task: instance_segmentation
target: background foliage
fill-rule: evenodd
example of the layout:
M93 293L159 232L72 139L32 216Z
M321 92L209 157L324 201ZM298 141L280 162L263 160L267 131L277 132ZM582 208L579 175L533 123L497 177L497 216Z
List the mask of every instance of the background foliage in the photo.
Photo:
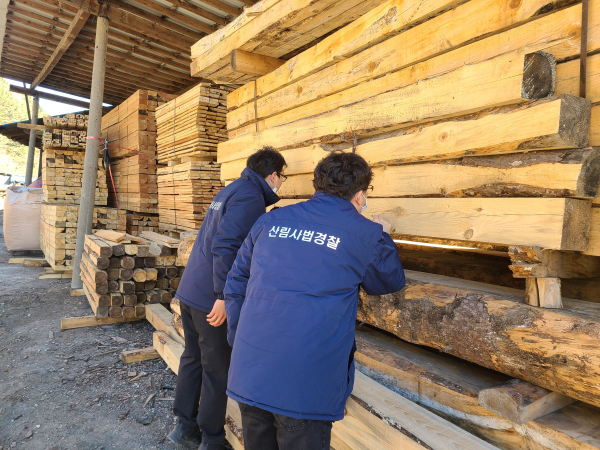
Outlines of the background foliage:
M0 77L0 124L4 124L28 120L27 109L24 96L19 94L14 94L9 91L9 83ZM28 150L27 146L20 145L4 136L0 135L0 173L6 173L24 176ZM39 152L36 148L36 155L34 161L33 179L37 179L38 168ZM38 115L40 117L46 115L40 108ZM31 109L32 99L29 99Z

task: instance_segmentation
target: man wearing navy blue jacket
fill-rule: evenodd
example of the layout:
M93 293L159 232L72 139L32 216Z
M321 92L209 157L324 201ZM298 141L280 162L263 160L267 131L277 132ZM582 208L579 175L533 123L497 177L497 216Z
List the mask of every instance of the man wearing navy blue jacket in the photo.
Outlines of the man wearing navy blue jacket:
M401 290L405 284L404 273L395 244L390 237L391 225L379 214L372 221L360 215L367 208L367 193L373 174L364 159L354 153L333 153L317 164L313 182L316 192L311 200L275 210L259 218L244 242L228 275L225 293L229 343L233 345L227 394L240 404L245 450L329 450L332 422L343 419L345 404L353 388L355 343L354 332L360 287L373 296Z
M222 450L225 436L224 430L227 400L226 389L231 350L227 342L227 329L223 293L227 275L246 236L258 218L265 213L267 207L277 202L279 198L275 193L285 178L282 174L285 164L284 157L270 147L266 147L249 157L240 178L221 190L214 198L200 228L176 294L180 301L182 322L185 336L185 349L180 361L174 404L174 413L181 421L169 435L169 439L176 443L193 446L202 450Z

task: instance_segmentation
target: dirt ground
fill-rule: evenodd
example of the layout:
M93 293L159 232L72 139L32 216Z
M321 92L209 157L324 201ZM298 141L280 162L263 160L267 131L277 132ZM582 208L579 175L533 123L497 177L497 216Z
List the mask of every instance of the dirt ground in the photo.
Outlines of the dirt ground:
M10 257L1 233L0 238L0 449L82 449L179 449L165 437L176 421L171 411L176 377L161 359L124 365L119 359L119 353L124 350L151 346L153 326L144 321L60 331L60 318L90 315L92 310L84 297L69 297L70 279L37 279L43 269L7 263ZM132 383L127 371L148 374ZM145 405L147 398L156 393L152 400ZM0 209L0 222L4 213Z

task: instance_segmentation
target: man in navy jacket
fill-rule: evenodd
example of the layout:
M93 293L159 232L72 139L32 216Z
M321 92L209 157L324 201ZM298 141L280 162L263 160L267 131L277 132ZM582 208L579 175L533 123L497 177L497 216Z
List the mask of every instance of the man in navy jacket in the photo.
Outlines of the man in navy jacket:
M372 221L360 215L367 207L367 195L372 173L364 159L353 153L332 153L316 166L313 182L316 192L311 200L275 210L259 218L245 241L227 278L225 293L229 343L233 345L227 395L240 403L245 450L329 450L332 422L343 419L346 400L353 389L355 340L354 331L360 286L369 294L378 295L398 291L405 286L404 273L395 244L390 237L391 225L379 214Z
M226 389L231 350L227 342L227 329L223 293L227 275L246 236L258 218L265 213L266 207L276 203L279 199L275 192L282 184L285 161L282 155L268 146L250 156L240 178L221 190L215 197L198 233L176 295L180 301L182 322L185 336L185 349L180 361L174 405L174 414L180 418L180 422L170 434L169 439L177 443L197 447L201 445L201 450L222 450L224 441L227 396Z

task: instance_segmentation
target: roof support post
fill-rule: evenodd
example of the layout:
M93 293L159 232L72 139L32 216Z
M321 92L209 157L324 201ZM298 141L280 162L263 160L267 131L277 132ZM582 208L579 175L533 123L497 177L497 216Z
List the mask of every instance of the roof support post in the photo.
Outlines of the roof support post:
M42 170L43 152L43 140L40 147L38 169L38 178L42 177ZM35 130L31 130L30 133L33 131Z
M82 183L81 197L78 220L76 245L72 278L72 289L83 289L83 284L81 278L80 264L84 247L85 235L91 233L92 229L99 154L99 139L89 139L95 137L100 137L104 85L109 22L106 17L98 16L97 20L91 90L87 136Z
M28 186L32 181L33 168L35 155L36 134L36 130L30 130L28 155L26 169L25 182L25 186ZM38 117L38 108L39 100L37 96L33 96L33 104L31 118L31 125L37 125Z

